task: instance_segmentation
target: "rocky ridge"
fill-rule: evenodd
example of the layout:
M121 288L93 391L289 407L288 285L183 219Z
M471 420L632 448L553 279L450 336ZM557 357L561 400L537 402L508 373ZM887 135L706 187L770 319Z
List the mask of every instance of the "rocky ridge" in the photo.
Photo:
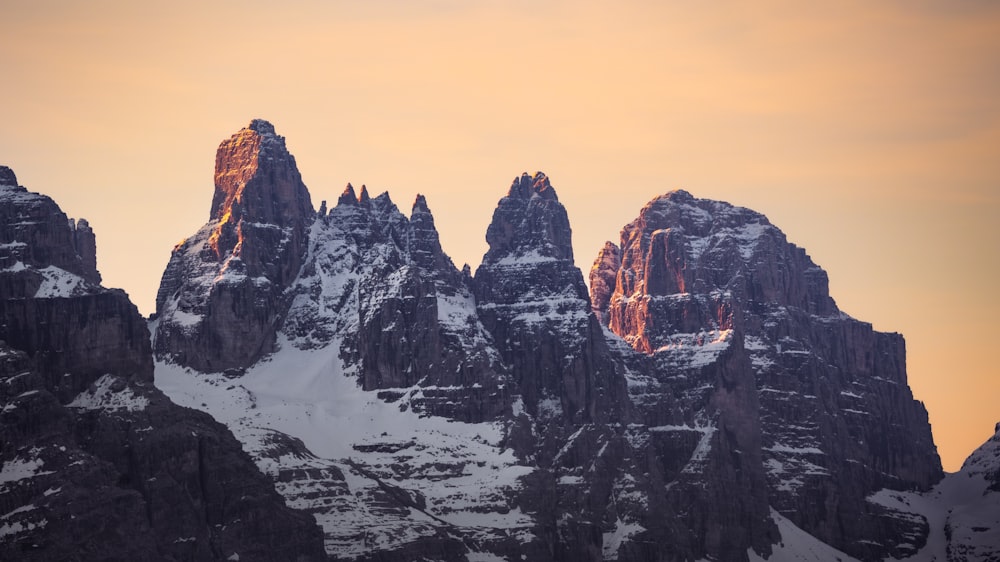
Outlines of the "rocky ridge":
M324 558L318 530L310 519L285 507L270 482L254 467L230 432L203 413L175 406L153 384L153 359L146 323L122 291L102 288L96 268L96 241L85 221L69 221L52 200L18 186L8 167L0 171L0 341L0 558L25 560L128 559L157 560L226 560L318 560Z

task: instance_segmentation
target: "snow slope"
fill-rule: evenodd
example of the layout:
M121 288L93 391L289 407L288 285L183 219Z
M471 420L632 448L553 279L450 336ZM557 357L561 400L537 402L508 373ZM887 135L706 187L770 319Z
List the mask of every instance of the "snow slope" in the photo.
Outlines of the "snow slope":
M798 527L792 522L773 509L770 515L777 525L781 535L781 542L773 547L773 553L767 558L763 558L750 548L747 553L750 562L760 562L766 560L770 562L858 562L855 558L851 557L819 540Z
M998 424L997 433L969 456L959 472L949 474L931 490L925 493L882 490L869 497L868 501L885 507L897 513L900 518L918 517L926 520L930 530L926 545L906 560L931 561L1000 560L1000 491L996 490L995 478L1000 468L1000 424Z
M263 470L279 482L278 488L290 505L312 511L326 532L328 554L351 557L363 555L368 544L388 549L444 532L483 538L530 540L535 521L518 509L509 509L508 501L520 480L533 469L518 464L512 451L503 447L504 429L500 423L463 423L414 413L406 404L413 393L426 389L404 389L403 397L392 403L379 399L379 393L360 390L356 379L346 374L339 356L340 340L318 349L300 350L283 339L280 352L250 368L242 378L230 379L221 374L202 374L168 363L156 363L156 385L177 403L208 412L230 428ZM318 487L327 497L308 497L301 485L290 485L280 472L296 470L325 470L343 474L342 481ZM411 495L415 507L378 512L377 495L388 489ZM275 432L301 440L309 451L275 452Z

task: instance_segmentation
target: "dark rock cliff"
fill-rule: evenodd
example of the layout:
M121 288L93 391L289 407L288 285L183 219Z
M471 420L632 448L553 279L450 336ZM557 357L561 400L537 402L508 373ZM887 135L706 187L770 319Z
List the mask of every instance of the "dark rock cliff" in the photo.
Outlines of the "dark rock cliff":
M145 322L123 292L99 287L94 260L96 244L85 222L70 223L51 199L7 184L0 187L0 248L13 249L0 273L0 513L0 559L20 560L228 560L324 560L321 535L311 517L287 508L269 480L258 471L228 430L203 413L173 405L153 384L153 359Z

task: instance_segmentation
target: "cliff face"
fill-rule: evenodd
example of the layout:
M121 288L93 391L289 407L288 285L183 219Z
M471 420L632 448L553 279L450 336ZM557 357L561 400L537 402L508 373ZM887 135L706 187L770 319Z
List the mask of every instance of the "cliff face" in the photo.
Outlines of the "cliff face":
M256 120L221 144L216 155L215 188L209 222L194 235L175 247L163 276L157 298L155 345L158 354L169 353L174 361L204 372L246 368L274 349L276 331L288 305L282 293L299 272L308 242L307 231L314 218L310 197L284 141L267 121Z
M745 358L732 372L742 393L736 403L714 396L723 417L732 416L731 429L749 428L744 445L760 440L759 458L745 467L750 473L763 470L770 505L801 528L854 556L867 558L905 554L915 548L900 530L901 523L865 502L865 496L882 487L927 489L943 476L923 405L913 399L906 382L904 344L900 335L880 333L840 312L829 295L826 274L759 213L718 202L697 199L679 190L652 200L622 232L620 245L609 243L595 262L592 277L603 281L592 285L594 305L612 331L650 359L662 374L696 365L712 366L728 354ZM660 377L652 386L654 396L689 384L675 376ZM632 398L641 403L653 403L640 394ZM919 523L908 534L922 536Z
M241 560L323 560L321 536L309 516L287 509L268 479L258 472L229 431L205 414L173 405L153 384L153 362L146 323L122 291L101 288L95 265L96 243L85 221L70 222L51 199L15 186L10 178L0 189L0 247L6 251L0 275L0 506L0 558L18 560L122 559L145 560L223 560L239 554Z

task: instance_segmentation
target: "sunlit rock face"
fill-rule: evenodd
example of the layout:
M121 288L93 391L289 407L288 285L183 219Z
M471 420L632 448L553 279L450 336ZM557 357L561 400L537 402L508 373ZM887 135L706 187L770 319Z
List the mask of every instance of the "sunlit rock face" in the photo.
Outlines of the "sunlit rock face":
M123 291L100 287L96 270L96 240L84 221L69 221L52 199L18 187L8 168L0 169L0 329L0 559L34 561L86 559L167 561L174 560L210 561L238 557L245 560L324 560L321 535L312 518L287 508L269 480L258 471L231 433L204 413L176 406L153 386L153 357L145 321Z
M266 121L256 120L221 144L216 155L215 188L209 222L196 233L176 246L163 276L157 296L155 346L158 354L169 354L173 361L205 372L244 368L273 350L279 321L288 308L283 293L298 274L308 241L308 228L315 216L308 191L302 181L293 156L286 150L284 138L277 135L272 125Z
M801 528L848 553L864 559L905 554L926 538L926 526L887 516L884 510L865 501L866 496L879 488L926 489L941 478L942 472L923 405L913 399L906 380L904 343L901 335L881 333L839 311L828 292L827 274L760 213L677 191L652 199L622 232L619 244L608 243L594 262L592 293L595 308L612 331L650 359L654 380L631 398L639 405L656 403L661 397L698 384L696 376L684 375L693 365L708 373L728 354L747 358L730 372L744 388L743 399L721 401L720 413L749 426L759 425L760 452L770 505Z

